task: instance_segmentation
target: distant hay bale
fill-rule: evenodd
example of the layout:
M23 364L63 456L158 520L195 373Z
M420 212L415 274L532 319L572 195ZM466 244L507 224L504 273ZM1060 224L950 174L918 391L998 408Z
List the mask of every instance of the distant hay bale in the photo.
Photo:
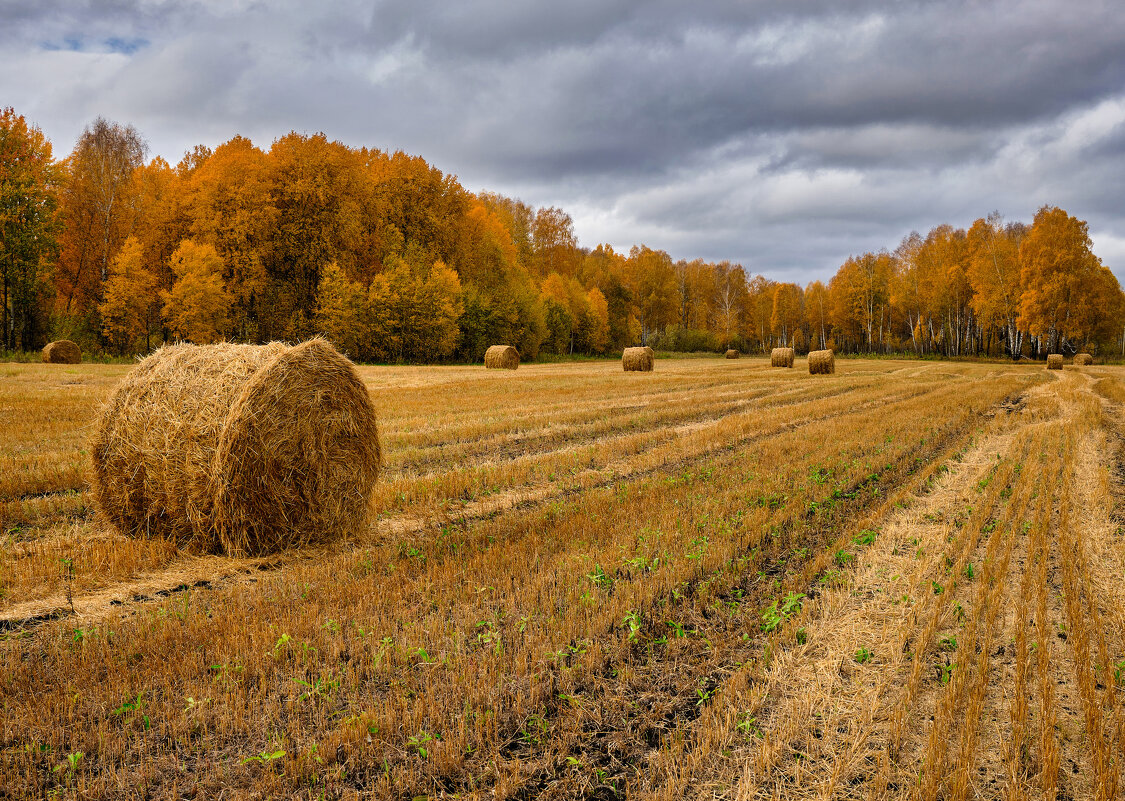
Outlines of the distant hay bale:
M1062 370L1064 365L1064 358L1062 354L1049 354L1047 357L1047 369L1052 370Z
M486 351L484 359L485 367L489 369L507 369L514 370L518 368L520 359L518 351L515 347L508 345L495 345L489 347Z
M631 347L624 349L622 358L623 370L627 372L632 371L649 372L654 370L654 353L652 349L648 347Z
M182 344L162 347L135 367L118 387L101 414L93 447L94 495L101 512L123 535L166 538L187 551L259 556L286 548L326 542L365 526L371 489L378 475L381 457L375 412L366 389L349 361L321 338L292 347L278 342L262 346L224 344L204 346Z
M834 352L830 350L819 350L817 351L811 351L808 355L808 364L810 374L833 374L835 370Z
M69 340L59 340L48 344L41 350L42 362L48 363L81 364L81 350L77 344Z
M787 347L772 348L771 355L771 367L780 367L791 368L794 366L795 352L793 348Z
M654 349L647 345L642 347L649 355L655 361L655 353Z
M740 358L740 351L733 349L728 349L725 354L725 359L736 359Z
M1079 366L1088 366L1093 364L1093 358L1091 354L1085 353L1079 353L1075 355L1073 363Z

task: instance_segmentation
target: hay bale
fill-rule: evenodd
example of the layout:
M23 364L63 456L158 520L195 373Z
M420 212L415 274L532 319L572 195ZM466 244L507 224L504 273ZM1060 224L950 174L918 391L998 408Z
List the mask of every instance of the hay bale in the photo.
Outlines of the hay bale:
M728 349L725 354L725 359L736 359L740 358L740 351L733 349Z
M632 347L624 349L622 358L623 370L627 372L633 371L650 372L654 370L654 353L652 349L647 347Z
M810 374L833 374L835 370L834 354L832 350L819 350L817 351L811 351L808 355L808 364Z
M125 535L167 538L186 551L254 555L329 541L365 525L371 488L378 475L381 457L375 413L366 389L349 361L324 339L314 339L294 347L280 343L258 346L224 344L204 346L182 344L162 347L135 367L118 387L102 413L93 446L94 497L103 515Z
M1079 353L1075 355L1073 363L1079 366L1088 366L1093 364L1093 358L1091 354L1085 353Z
M1047 357L1047 369L1052 370L1062 370L1064 365L1064 358L1062 354L1049 354Z
M518 368L520 359L518 351L515 347L508 345L495 345L489 347L486 351L484 359L485 367L489 369L509 369L514 370Z
M787 347L772 348L771 355L771 367L780 367L791 368L794 366L795 352L793 348Z
M81 350L77 344L69 340L59 340L48 344L41 350L42 362L48 363L81 364Z

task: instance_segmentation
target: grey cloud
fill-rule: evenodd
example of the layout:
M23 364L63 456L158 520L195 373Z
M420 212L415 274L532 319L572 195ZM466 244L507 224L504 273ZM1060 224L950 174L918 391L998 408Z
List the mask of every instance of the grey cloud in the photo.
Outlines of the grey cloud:
M568 26L544 26L555 38L533 37L520 47L504 47L504 42L524 42L517 34L499 41L478 38L477 30L512 34L489 8L473 7L474 25L467 25L453 12L432 11L435 16L402 31L451 82L466 73L487 76L515 100L531 104L538 112L531 129L580 130L589 122L592 136L618 145L623 169L649 163L633 154L654 152L662 162L685 146L719 142L752 128L782 130L797 126L867 125L876 122L908 122L977 127L1051 115L1125 85L1125 52L1119 47L1125 24L1112 8L1096 6L1062 17L1055 12L1028 21L1028 11L1009 7L1006 15L976 3L930 6L910 12L831 14L774 21L776 36L755 36L754 20L701 14L692 20L671 12L662 28L653 23L667 10L659 5L598 10L619 24L578 28L587 36L577 39ZM501 109L490 132L501 141L527 131L527 121ZM791 63L770 58L785 48L795 51Z
M823 276L856 249L894 247L904 233L946 221L964 225L994 208L1027 220L1044 201L1062 205L1111 237L1123 220L1125 129L1115 116L1125 84L1125 17L1112 2L974 2L785 1L685 4L674 1L582 0L576 3L420 3L403 0L323 4L238 2L85 2L15 0L0 6L0 56L14 68L0 75L0 96L40 123L64 151L84 124L100 113L135 124L170 162L197 142L216 144L239 132L264 146L289 130L324 132L348 142L418 153L471 186L522 195L528 202L571 209L585 245L591 236L623 246L642 241L682 257L726 258L785 275ZM76 52L47 52L60 44Z

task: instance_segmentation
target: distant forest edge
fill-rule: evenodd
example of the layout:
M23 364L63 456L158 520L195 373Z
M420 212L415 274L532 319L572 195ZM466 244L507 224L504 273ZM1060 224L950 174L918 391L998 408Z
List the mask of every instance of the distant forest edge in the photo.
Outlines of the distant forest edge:
M38 349L51 339L74 339L88 352L119 355L146 352L164 341L296 341L321 332L358 361L479 361L489 344L513 343L526 361L546 354L608 354L642 342L661 350L763 352L776 345L854 352L1045 357L1048 352L1125 353L1125 296L1115 276L1092 252L1086 223L1053 206L1042 206L1030 225L989 215L964 230L947 225L907 236L894 250L849 257L828 283L778 283L729 262L675 261L662 251L637 244L625 255L607 245L579 248L569 214L491 193L473 194L419 156L350 147L318 135L287 134L265 152L240 135L212 150L199 145L174 166L149 152L137 129L98 118L86 128L68 157L57 161L43 132L9 107L0 111L0 252L3 346L6 351Z

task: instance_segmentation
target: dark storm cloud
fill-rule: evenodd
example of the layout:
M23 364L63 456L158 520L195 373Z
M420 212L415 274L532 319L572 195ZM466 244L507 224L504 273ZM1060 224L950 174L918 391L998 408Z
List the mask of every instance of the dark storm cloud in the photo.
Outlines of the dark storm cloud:
M584 244L645 242L680 257L730 258L780 278L824 276L855 250L894 246L906 232L944 222L965 225L994 209L1027 221L1041 203L1055 203L1090 221L1098 251L1115 269L1125 265L1125 237L1121 237L1125 133L1125 15L1111 2L711 2L521 2L421 3L402 0L326 4L241 2L16 2L0 3L0 98L38 122L63 152L97 113L135 124L170 162L197 142L216 144L240 132L264 146L289 130L325 132L344 141L418 153L471 187L497 190L571 211Z

